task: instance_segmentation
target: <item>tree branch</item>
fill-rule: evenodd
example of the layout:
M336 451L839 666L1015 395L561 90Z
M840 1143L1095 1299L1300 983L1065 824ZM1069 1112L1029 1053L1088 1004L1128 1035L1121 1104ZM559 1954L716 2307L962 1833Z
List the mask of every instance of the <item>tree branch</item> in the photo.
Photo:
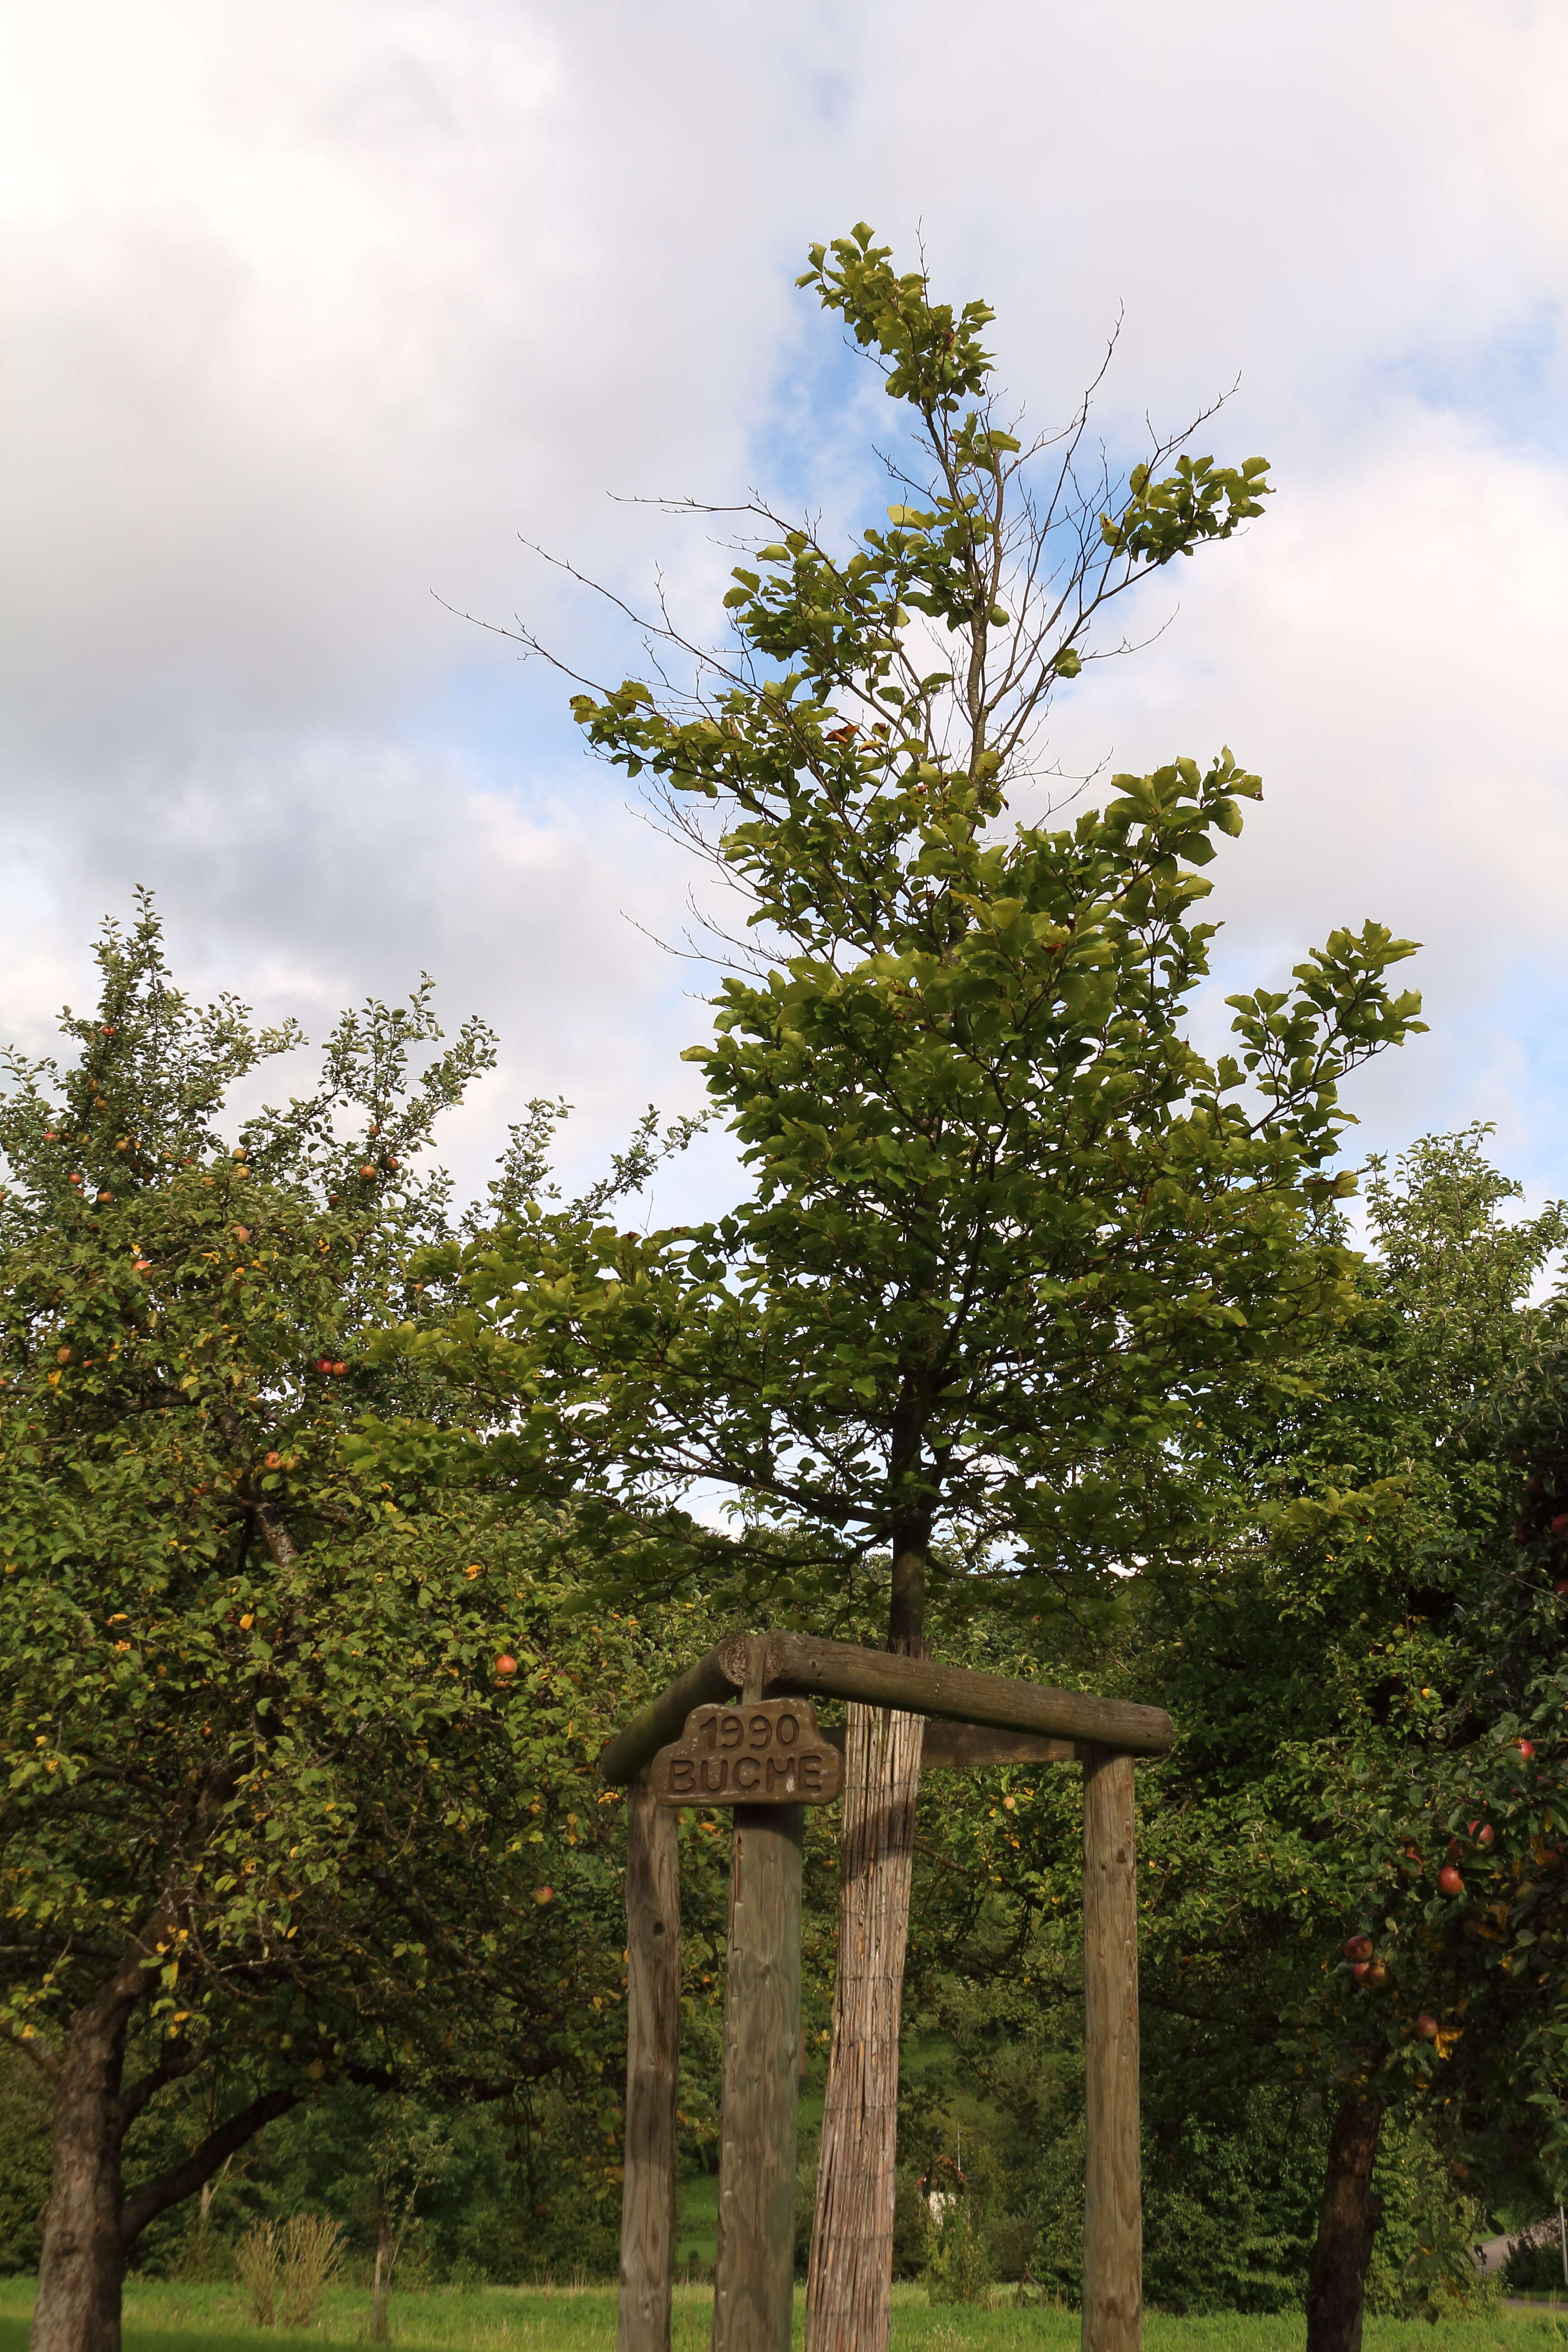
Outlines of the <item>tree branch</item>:
M14 2027L7 2025L0 2030L10 2043L23 2053L51 2083L58 2081L61 2071L59 2062L37 2035L25 2035Z
M194 2193L236 2152L273 2119L291 2110L306 2095L302 2092L277 2089L265 2094L207 2136L182 2162L143 2185L125 2200L121 2232L121 2252L127 2253L141 2232L158 2214Z

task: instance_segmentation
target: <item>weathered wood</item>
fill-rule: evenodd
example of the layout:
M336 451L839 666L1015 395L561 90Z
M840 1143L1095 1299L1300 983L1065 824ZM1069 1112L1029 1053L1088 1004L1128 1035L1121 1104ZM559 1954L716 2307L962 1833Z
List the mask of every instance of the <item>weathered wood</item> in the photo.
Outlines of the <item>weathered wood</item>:
M627 2053L617 2352L669 2352L674 2244L680 1986L678 1824L675 1816L658 1805L650 1789L640 1780L627 1791Z
M1173 1741L1171 1718L1161 1709L990 1675L966 1668L790 1633L769 1635L764 1688L839 1697L965 1723L1099 1745L1129 1755L1164 1755Z
M794 2206L800 2041L801 1889L805 1811L802 1806L736 1806L733 1814L723 2037L721 2168L712 2336L713 2352L790 2352L794 2287ZM739 1659L743 1703L761 1699L766 1637L752 1636Z
M841 1853L840 1928L829 2074L826 2101L807 2294L807 2352L886 2352L889 2333L900 2010L923 1727L918 1717L852 1704L848 1711Z
M838 1795L843 1775L842 1748L822 1738L810 1701L803 1698L742 1701L740 1706L705 1706L692 1712L679 1740L658 1750L647 1769L657 1800L668 1806L689 1806L832 1801Z
M922 1777L931 1770L983 1769L994 1766L1067 1763L1076 1761L1079 1750L1074 1743L1025 1733L1000 1732L982 1726L939 1721L925 1723L921 1749L920 1770ZM821 1738L845 1752L847 1726L818 1727Z
M730 1698L744 1681L747 1636L737 1634L727 1636L631 1720L604 1748L597 1761L601 1776L613 1786L630 1783L658 1749L679 1737L689 1713L700 1706Z
M1140 2352L1142 2341L1142 2216L1139 2102L1139 2045L1134 1767L1131 1757L1085 1744L1082 1748L1084 1784L1083 1841L1086 2152L1081 2352Z

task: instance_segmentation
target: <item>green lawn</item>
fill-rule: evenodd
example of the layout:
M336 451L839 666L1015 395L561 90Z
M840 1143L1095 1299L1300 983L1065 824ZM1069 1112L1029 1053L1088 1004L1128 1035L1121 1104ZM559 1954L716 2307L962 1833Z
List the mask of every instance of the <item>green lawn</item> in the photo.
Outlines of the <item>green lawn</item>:
M394 2296L394 2342L409 2352L614 2352L615 2292L602 2287L451 2289ZM125 2294L125 2352L305 2352L305 2346L363 2342L368 2300L363 2293L342 2288L328 2294L318 2324L301 2334L254 2329L236 2288L132 2282ZM932 2310L918 2286L894 2289L893 2346L900 2352L1077 2352L1079 2321L1073 2311L966 2308ZM1568 2311L1512 2307L1491 2318L1427 2324L1367 2320L1363 2352L1568 2352ZM1153 2315L1146 2322L1147 2352L1300 2352L1304 2326L1300 2317L1177 2319ZM672 2352L706 2352L711 2300L706 2289L677 2288ZM0 2352L24 2352L32 2281L0 2282ZM797 2342L804 2307L796 2296Z

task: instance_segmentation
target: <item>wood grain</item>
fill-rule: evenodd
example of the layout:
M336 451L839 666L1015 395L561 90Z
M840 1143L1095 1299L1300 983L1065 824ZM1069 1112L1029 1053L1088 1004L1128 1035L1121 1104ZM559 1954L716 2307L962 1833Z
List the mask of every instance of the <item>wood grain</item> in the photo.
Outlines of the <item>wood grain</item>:
M627 2056L617 2352L669 2352L674 2240L680 1989L678 1822L645 1783L632 1786L627 1798Z
M841 1850L839 1944L831 2046L807 2293L806 2352L886 2352L889 2336L900 2012L923 1727L918 1717L852 1704L848 1711Z
M1161 1709L994 1676L962 1667L790 1633L775 1633L768 1637L765 1688L834 1696L972 1724L1106 1747L1129 1755L1163 1755L1174 1738L1170 1717Z
M747 1636L733 1634L726 1637L626 1724L602 1749L597 1765L602 1777L613 1786L630 1783L658 1749L679 1737L689 1715L699 1706L729 1698L744 1680Z
M800 2039L801 1882L805 1810L797 1805L734 1809L724 2020L719 2217L712 2331L713 2352L790 2352L794 2282L795 2183Z
M1131 1758L1085 1744L1082 1749L1084 1785L1083 1842L1086 2144L1084 2251L1081 2352L1140 2352L1142 2342L1142 2217L1139 2103L1139 2046L1134 1770Z

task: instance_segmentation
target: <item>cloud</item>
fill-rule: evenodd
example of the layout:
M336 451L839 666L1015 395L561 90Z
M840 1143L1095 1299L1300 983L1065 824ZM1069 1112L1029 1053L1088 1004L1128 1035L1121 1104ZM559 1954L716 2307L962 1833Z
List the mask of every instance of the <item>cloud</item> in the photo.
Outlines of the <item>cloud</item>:
M1517 1146L1542 1169L1563 1143L1563 1078L1542 1008L1563 986L1555 911L1565 796L1552 704L1568 533L1559 423L1565 247L1559 124L1568 23L1548 5L1369 0L1290 13L1229 0L1111 0L1091 11L1017 0L889 5L481 0L264 0L249 10L63 0L17 26L0 148L16 359L5 396L14 460L0 862L9 1024L36 1041L58 994L82 989L87 937L139 878L157 886L194 976L320 1020L329 1003L434 969L447 1004L497 1019L509 1059L460 1137L477 1165L513 1095L563 1091L584 1102L584 1153L650 1097L690 1098L675 1050L700 1027L689 984L622 916L671 934L688 878L571 743L561 685L460 623L433 595L503 622L520 604L577 659L616 674L641 658L632 635L517 544L521 530L629 593L659 566L684 611L710 614L726 559L715 538L604 494L675 489L721 499L756 481L847 514L875 492L862 448L888 412L790 282L805 243L865 215L909 252L921 232L942 286L991 297L1006 379L1043 421L1071 400L1121 303L1127 320L1103 414L1114 441L1190 413L1241 373L1214 446L1277 458L1281 496L1247 541L1184 569L1173 628L1058 714L1062 756L1139 764L1226 739L1268 777L1268 799L1226 871L1226 966L1282 968L1331 922L1371 912L1427 940L1422 972L1442 1034L1374 1082L1380 1132L1499 1107Z

